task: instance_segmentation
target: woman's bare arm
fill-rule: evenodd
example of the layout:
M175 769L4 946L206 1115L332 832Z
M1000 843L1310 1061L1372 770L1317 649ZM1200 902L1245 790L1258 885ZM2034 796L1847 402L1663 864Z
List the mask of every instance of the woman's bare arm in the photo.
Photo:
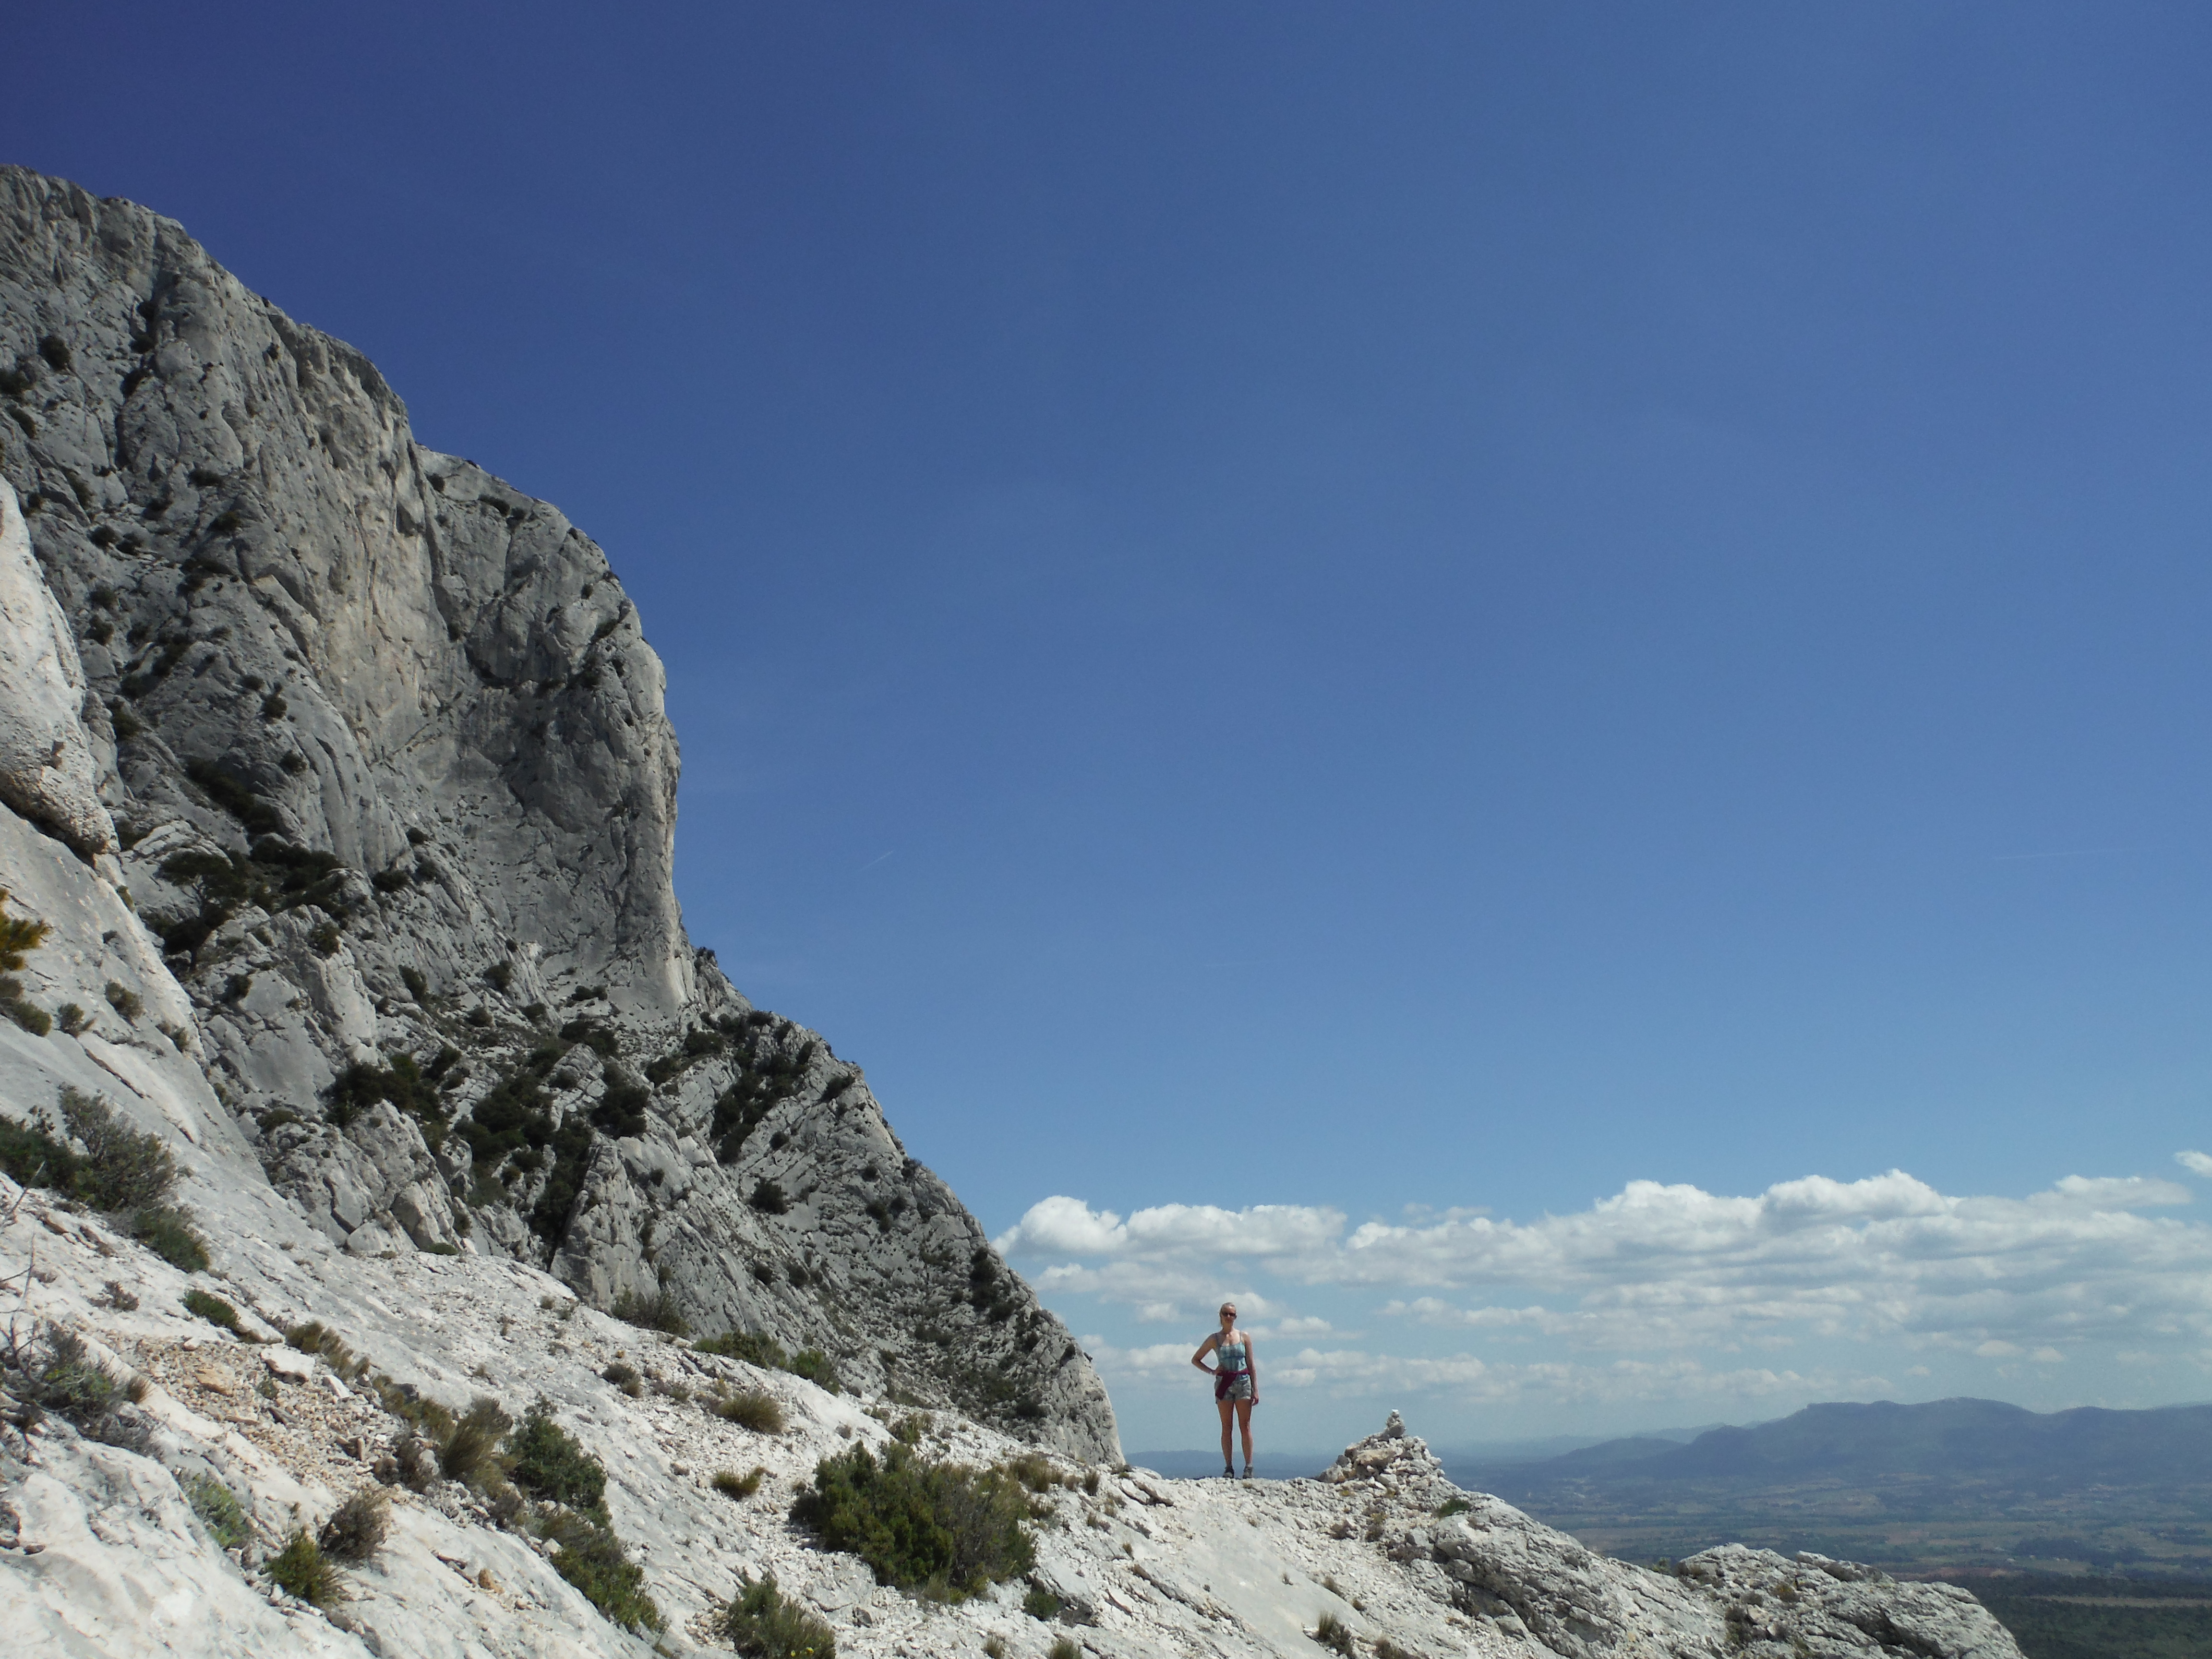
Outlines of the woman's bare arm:
M1258 1402L1260 1389L1258 1378L1256 1359L1256 1345L1249 1334L1244 1334L1246 1370L1250 1379L1252 1393L1251 1397L1255 1404Z
M1192 1356L1190 1363L1198 1369L1209 1371L1212 1369L1203 1364L1204 1357L1218 1346L1220 1340L1219 1334L1216 1333L1207 1337Z

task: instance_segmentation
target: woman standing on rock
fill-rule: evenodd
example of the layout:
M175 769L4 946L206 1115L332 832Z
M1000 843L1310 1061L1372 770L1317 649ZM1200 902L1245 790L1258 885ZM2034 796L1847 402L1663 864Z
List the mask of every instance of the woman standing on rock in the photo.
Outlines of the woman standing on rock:
M1232 1460L1232 1413L1242 1431L1245 1480L1251 1480L1254 1447L1250 1413L1259 1400L1253 1341L1237 1324L1237 1310L1233 1303L1224 1303L1218 1311L1220 1329L1207 1337L1191 1358L1193 1366L1213 1374L1215 1398L1220 1419L1224 1478L1235 1478ZM1209 1352L1216 1355L1216 1365L1209 1367L1204 1362Z

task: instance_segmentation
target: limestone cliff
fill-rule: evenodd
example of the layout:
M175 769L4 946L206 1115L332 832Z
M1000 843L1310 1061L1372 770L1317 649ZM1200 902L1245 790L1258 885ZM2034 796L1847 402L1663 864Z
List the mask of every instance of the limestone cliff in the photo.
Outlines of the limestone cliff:
M458 1249L545 1266L596 1306L672 1310L697 1330L751 1329L827 1353L848 1382L965 1411L1067 1453L1111 1457L1118 1447L1105 1390L1065 1328L993 1255L979 1224L893 1133L860 1073L814 1033L753 1006L686 938L671 879L678 763L660 665L602 550L555 508L412 440L404 404L365 358L248 292L171 220L12 167L0 169L0 378L1 653L0 802L95 869L142 921L106 927L111 951L151 951L189 1000L172 1023L222 1107L222 1130L331 1242L356 1254ZM50 1040L72 1045L144 1042L150 1015L127 1016L92 983L87 1026Z

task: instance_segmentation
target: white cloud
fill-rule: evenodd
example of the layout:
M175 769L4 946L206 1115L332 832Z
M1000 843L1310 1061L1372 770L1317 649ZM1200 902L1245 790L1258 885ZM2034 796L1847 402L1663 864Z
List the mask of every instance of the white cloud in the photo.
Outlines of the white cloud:
M2200 1151L2185 1150L2175 1153L2175 1160L2191 1173L2202 1176L2212 1177L2212 1156Z
M1395 1224L1372 1220L1346 1232L1346 1217L1333 1207L1160 1206L1123 1218L1061 1195L1041 1201L997 1243L1006 1255L1048 1262L1034 1278L1046 1291L1078 1291L1128 1307L1205 1307L1230 1294L1248 1319L1297 1316L1249 1281L1425 1291L1388 1302L1380 1311L1429 1326L1486 1331L1496 1340L1555 1340L1578 1352L1771 1348L1805 1338L1879 1339L1993 1358L2031 1353L2039 1362L2093 1341L2212 1340L2212 1226L2154 1212L2191 1202L2186 1187L2147 1177L2069 1177L2027 1199L1950 1196L1899 1170L1852 1182L1809 1176L1745 1198L1640 1180L1582 1212L1522 1223L1462 1210Z
M1261 1364L1262 1388L1316 1392L1334 1399L1395 1399L1402 1395L1431 1395L1468 1405L1510 1406L1537 1397L1548 1403L1622 1404L1695 1399L1721 1409L1731 1405L1808 1398L1869 1397L1893 1390L1889 1380L1875 1373L1757 1367L1714 1370L1686 1357L1656 1363L1624 1359L1603 1365L1565 1363L1501 1364L1469 1354L1425 1357L1307 1347ZM1180 1384L1190 1352L1177 1343L1122 1349L1093 1334L1081 1340L1113 1389Z

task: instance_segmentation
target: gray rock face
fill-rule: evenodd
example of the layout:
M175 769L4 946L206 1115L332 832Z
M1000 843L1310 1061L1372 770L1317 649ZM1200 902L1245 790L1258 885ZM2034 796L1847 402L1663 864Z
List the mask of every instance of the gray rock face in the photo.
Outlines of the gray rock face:
M246 291L171 220L16 167L0 175L0 801L88 858L105 855L191 1006L178 1022L237 1136L319 1231L356 1254L456 1248L546 1263L599 1304L664 1297L701 1330L743 1326L829 1355L846 1377L976 1412L1048 1445L1103 1456L1117 1449L1110 1404L1065 1329L989 1252L978 1224L898 1143L859 1074L810 1031L757 1011L686 939L671 882L678 759L659 661L602 550L556 510L410 438L404 406L367 360Z
M29 538L12 491L0 491L0 799L21 815L48 829L87 857L112 850L114 828L98 796L98 770L81 722L86 685L72 635L32 555Z

